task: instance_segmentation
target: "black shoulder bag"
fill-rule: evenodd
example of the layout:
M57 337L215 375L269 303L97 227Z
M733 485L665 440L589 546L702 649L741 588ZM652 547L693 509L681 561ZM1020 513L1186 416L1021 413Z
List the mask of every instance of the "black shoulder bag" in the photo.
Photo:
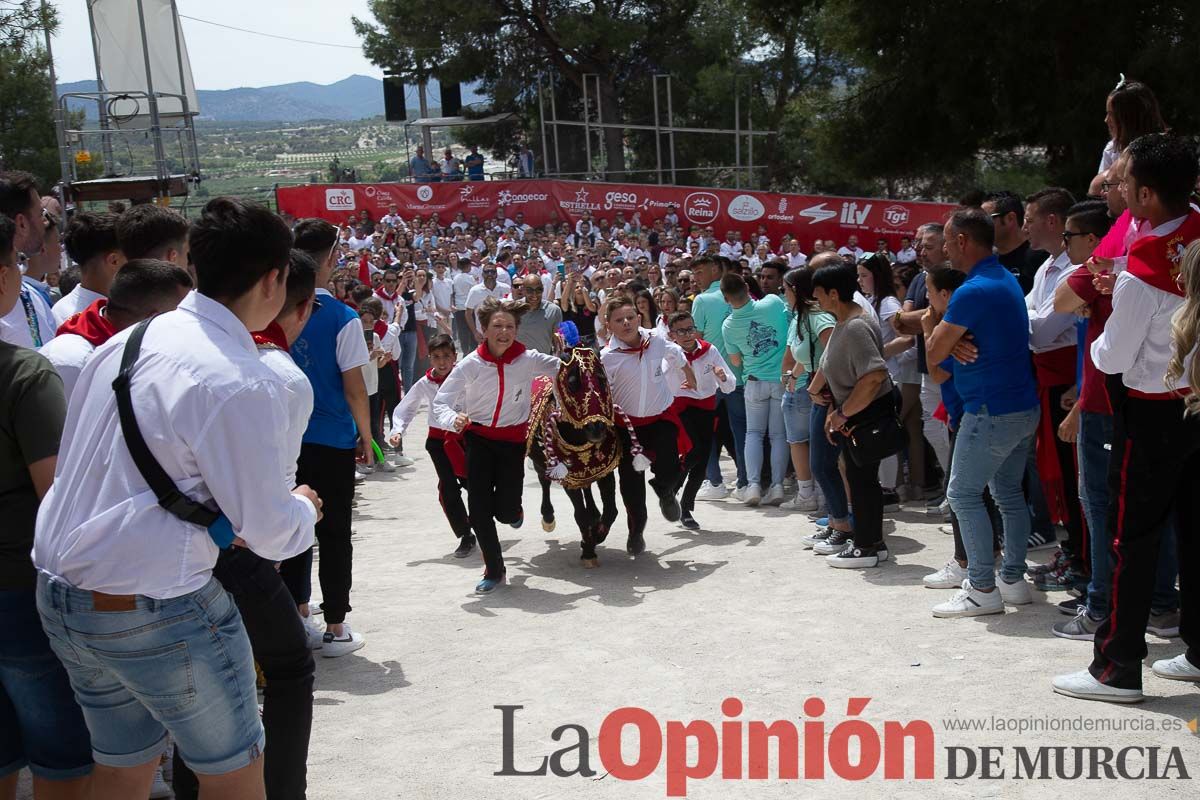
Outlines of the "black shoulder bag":
M155 495L161 507L186 522L205 528L218 547L227 547L234 539L232 526L222 513L192 499L180 490L151 452L138 426L131 399L131 374L139 356L142 341L153 317L137 325L127 340L123 350L119 374L112 384L115 391L120 425L125 442L136 467Z

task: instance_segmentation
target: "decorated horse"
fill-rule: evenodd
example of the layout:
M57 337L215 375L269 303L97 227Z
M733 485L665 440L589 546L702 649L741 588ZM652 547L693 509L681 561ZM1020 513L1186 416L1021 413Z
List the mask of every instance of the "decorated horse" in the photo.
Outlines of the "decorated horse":
M597 354L593 349L581 343L573 322L559 326L566 345L555 381L540 379L534 383L530 421L527 438L527 454L536 467L542 490L541 514L543 530L552 532L557 525L550 495L551 482L559 483L570 498L581 537L581 562L586 569L598 566L596 546L604 542L617 515L615 471L619 465L625 446L616 426L621 423L628 431L635 468L643 470L649 466L626 415L614 405L606 376ZM591 486L598 483L601 505L597 505Z

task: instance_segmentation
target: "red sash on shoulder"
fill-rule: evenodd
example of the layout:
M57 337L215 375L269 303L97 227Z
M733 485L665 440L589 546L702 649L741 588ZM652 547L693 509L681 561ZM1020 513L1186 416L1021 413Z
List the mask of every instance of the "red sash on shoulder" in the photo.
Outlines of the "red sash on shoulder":
M1127 266L1129 272L1151 286L1182 297L1184 292L1177 282L1184 250L1192 242L1200 238L1200 213L1190 207L1188 214L1179 228L1164 236L1146 236L1134 242L1130 248Z
M114 326L101 312L108 302L102 298L95 301L82 311L78 312L67 318L57 330L56 335L74 334L83 338L91 344L97 347L104 343L116 333Z

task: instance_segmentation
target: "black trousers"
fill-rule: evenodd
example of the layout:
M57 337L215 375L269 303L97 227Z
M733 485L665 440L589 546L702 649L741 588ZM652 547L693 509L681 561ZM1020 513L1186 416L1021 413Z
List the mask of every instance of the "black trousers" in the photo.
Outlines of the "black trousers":
M1087 539L1087 532L1078 492L1077 448L1075 444L1064 442L1055 434L1054 441L1062 476L1067 517L1063 522L1068 532L1067 545L1073 564L1079 568L1085 568L1090 551L1090 544ZM1061 397L1072 387L1066 386L1050 388L1050 407L1053 426L1055 433L1070 412L1061 408Z
M381 445L385 441L383 431L389 424L394 410L400 399L400 392L398 386L398 363L390 360L387 365L378 369L378 394L380 406L380 421L378 434L376 439Z
M654 474L649 483L659 498L673 494L678 490L682 475L677 442L678 431L673 423L663 420L657 420L646 425L638 426L634 428L640 444L651 463L650 471ZM623 454L618 466L619 488L626 511L630 532L642 532L648 519L646 504L645 476L633 467L633 458L627 432L620 428L624 446Z
M321 604L327 624L340 624L351 610L349 599L352 581L351 505L354 495L355 451L304 443L298 461L297 484L310 486L323 501L323 518L316 525L315 531L320 550L319 578L323 600ZM297 604L308 603L311 592L312 549L281 563L281 575Z
M998 508L988 489L986 487L983 494L984 503L992 525L994 545L994 552L999 553L1003 548L1003 521ZM961 563L966 563L968 559L961 533L958 517L951 508L950 514L954 543L954 558ZM952 429L949 433L950 449L949 461L945 467L945 473L949 475L952 467L957 431Z
M854 532L853 539L856 546L866 547L882 543L883 511L882 489L879 480L879 461L858 465L844 446L841 457L845 468L846 479L850 492L850 499L854 512ZM889 393L875 400L848 422L852 425L859 419L873 419L886 410L895 410L896 406L893 394ZM815 431L812 435L825 435L824 431Z
M682 510L690 512L694 509L695 497L705 478L707 465L711 450L717 440L715 428L717 417L717 411L690 406L683 409L679 415L693 447L684 459L682 466L684 484L680 502Z
M445 451L443 439L427 438L425 448L432 460L438 477L439 502L455 536L461 538L471 532L470 521L462 497L462 489L466 484L466 480L458 478Z
M497 577L505 571L496 525L497 521L506 524L516 523L522 514L522 500L525 448L524 442L519 443L491 440L469 430L465 434L468 507L468 517L483 556L487 577Z
M295 604L273 563L242 547L231 547L221 552L213 574L233 597L243 620L255 658L265 678L263 722L267 738L264 760L265 781L268 800L303 800L306 793L307 760L312 723L314 660ZM173 786L177 800L191 800L198 796L198 781L175 749Z
M1094 636L1094 658L1089 670L1096 679L1114 687L1136 689L1142 687L1142 661L1146 657L1145 628L1150 613L1158 561L1161 528L1169 513L1176 514L1180 595L1180 632L1190 664L1200 666L1200 465L1200 416L1183 417L1183 400L1151 400L1125 396L1119 400L1114 396L1114 438L1109 470L1110 500L1108 522L1114 566L1111 582L1111 611Z

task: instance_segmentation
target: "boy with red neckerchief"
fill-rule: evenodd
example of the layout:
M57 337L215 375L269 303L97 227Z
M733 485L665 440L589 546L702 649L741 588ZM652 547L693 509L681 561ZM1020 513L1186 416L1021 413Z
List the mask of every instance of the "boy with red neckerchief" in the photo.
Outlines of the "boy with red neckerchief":
M408 390L393 414L391 435L388 443L396 447L423 404L429 404L428 435L425 445L438 475L439 501L453 532L460 542L453 554L458 558L466 558L474 548L476 540L471 531L470 521L462 497L462 489L466 484L466 468L462 434L450 428L440 426L433 412L434 398L455 366L456 354L454 342L448 334L438 334L430 339L428 346L431 369Z
M1129 144L1126 174L1122 187L1131 216L1143 221L1129 250L1127 268L1115 280L1112 316L1090 349L1096 368L1112 377L1107 386L1114 413L1114 437L1110 467L1111 498L1109 520L1114 558L1110 615L1094 633L1094 659L1087 670L1054 678L1055 692L1082 699L1129 703L1142 701L1142 662L1147 653L1145 631L1151 608L1163 524L1172 513L1177 516L1181 597L1180 634L1189 652L1153 663L1152 672L1166 679L1200 682L1200 605L1195 588L1200 564L1194 556L1200 448L1200 418L1185 415L1185 395L1191 392L1185 376L1168 382L1168 371L1174 351L1171 320L1184 301L1179 279L1184 249L1200 237L1200 212L1188 204L1200 172L1195 148L1182 138L1160 133L1140 137Z
M649 467L654 475L650 483L658 497L661 512L668 522L680 521L681 510L676 494L681 480L680 453L691 445L678 414L672 411L674 395L666 380L665 370L677 367L684 376L683 386L696 388L695 374L682 349L655 330L639 328L639 316L633 300L622 294L609 299L605 308L605 316L612 340L601 352L601 361L609 380L614 404L626 416L641 446L652 455ZM626 509L629 528L627 551L635 557L645 550L644 531L647 520L644 468L639 462L629 441L626 446L618 469L622 499Z
M676 395L672 405L677 413L691 442L691 448L683 461L684 486L680 501L681 512L680 521L686 529L698 529L699 525L693 517L696 496L705 476L709 456L715 435L717 390L727 394L736 389L736 380L731 370L716 348L701 337L690 313L679 311L671 315L668 321L670 339L682 349L695 377L695 387L689 387L681 368L670 368L667 373L668 383Z

